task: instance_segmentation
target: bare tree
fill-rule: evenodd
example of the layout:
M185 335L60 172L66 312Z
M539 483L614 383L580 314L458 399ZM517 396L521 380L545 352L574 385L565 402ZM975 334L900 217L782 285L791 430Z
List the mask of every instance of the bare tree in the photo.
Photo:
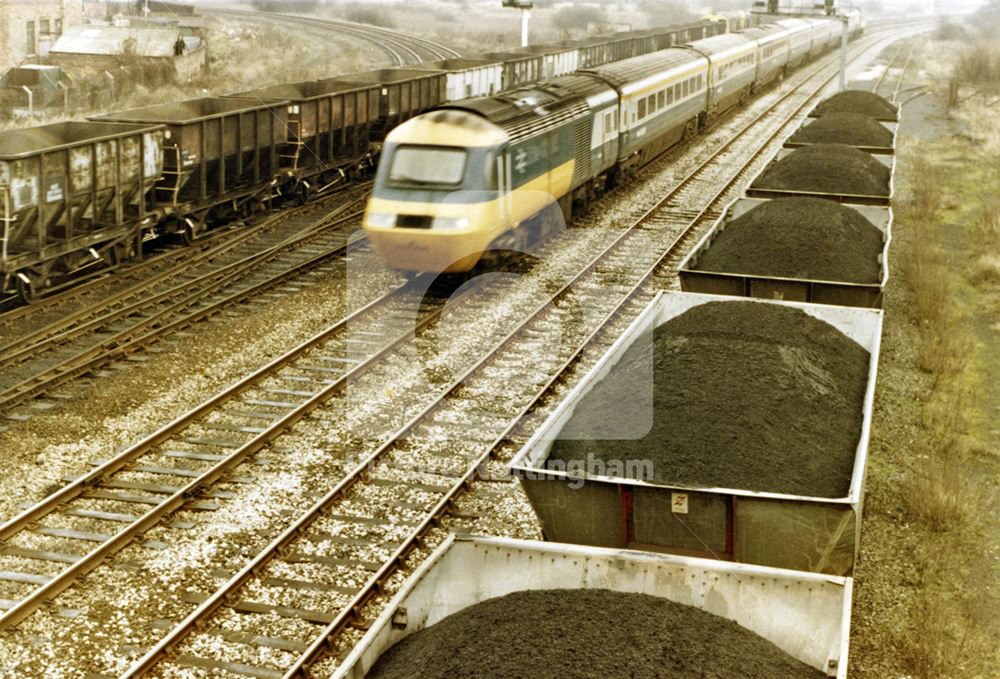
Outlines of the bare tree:
M966 100L976 96L981 96L985 106L992 106L1000 102L1000 53L995 43L982 40L977 40L963 49L954 68L954 76L958 86L967 85L973 89L972 93L967 96ZM953 103L960 103L956 95Z
M559 29L566 38L570 37L572 33L586 31L590 25L602 24L605 20L604 12L601 8L592 6L574 6L562 7L555 11L552 20L555 27Z

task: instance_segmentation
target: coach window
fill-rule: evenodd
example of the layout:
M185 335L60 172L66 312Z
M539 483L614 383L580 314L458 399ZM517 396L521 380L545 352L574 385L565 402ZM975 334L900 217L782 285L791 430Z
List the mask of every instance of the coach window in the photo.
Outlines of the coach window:
M641 119L645 118L646 114L646 101L644 97L643 99L639 101L638 106L638 118Z
M685 80L682 84L682 95L683 97L687 97L689 93L689 81Z
M656 104L656 98L655 94L647 96L647 108L650 115L654 113L657 109Z
M661 90L658 94L658 107L663 109L666 105L666 92Z
M697 88L699 91L703 89L704 80L702 75L697 76Z
M682 98L681 93L681 88L680 84L676 84L673 88L674 98L675 101L679 101Z
M666 103L668 106L672 104L674 100L673 91L673 87L669 87L666 91Z

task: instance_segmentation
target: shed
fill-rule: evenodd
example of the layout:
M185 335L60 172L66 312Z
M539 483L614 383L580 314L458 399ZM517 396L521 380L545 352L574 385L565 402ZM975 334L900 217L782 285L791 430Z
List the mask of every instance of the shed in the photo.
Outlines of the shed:
M206 54L204 43L190 28L175 26L106 26L85 25L69 27L50 50L50 61L68 70L79 69L93 69L100 70L118 68L124 58L134 59L141 65L169 65L176 76L182 79L190 78L204 67Z

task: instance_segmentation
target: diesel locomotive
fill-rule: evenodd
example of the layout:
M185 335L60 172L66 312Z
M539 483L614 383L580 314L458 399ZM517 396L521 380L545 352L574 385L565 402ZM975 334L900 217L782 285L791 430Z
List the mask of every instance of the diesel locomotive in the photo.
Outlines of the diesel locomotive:
M590 68L496 95L456 101L418 116L394 129L386 138L363 225L372 245L390 266L403 271L454 273L471 271L487 251L521 248L530 238L531 217L557 205L567 220L579 206L630 176L663 151L708 125L710 121L747 99L757 89L782 77L786 72L839 45L843 24L835 19L784 19L739 33L717 35L637 57ZM861 32L860 19L855 19L851 33Z

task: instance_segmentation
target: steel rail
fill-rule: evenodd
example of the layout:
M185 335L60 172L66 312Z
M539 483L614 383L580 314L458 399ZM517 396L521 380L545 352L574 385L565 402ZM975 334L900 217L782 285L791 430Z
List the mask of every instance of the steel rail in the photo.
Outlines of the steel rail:
M241 10L206 8L205 12L252 18L276 20L318 27L331 31L361 38L374 44L388 53L396 61L396 65L400 66L419 63L426 60L416 51L421 48L436 59L445 56L461 56L457 52L425 38L414 36L383 28L348 22L336 21L304 16L269 12L258 12L247 10Z
M916 44L911 44L906 57L891 99L892 104L896 104L905 78L906 73L910 65L916 46Z
M411 432L474 375L495 361L507 347L575 290L581 280L593 272L631 236L656 217L675 198L709 168L738 140L823 71L831 69L832 58L805 77L804 82L781 97L729 139L693 170L660 201L602 251L587 267L542 304L482 358L448 386L442 394L409 421L386 442L373 451L330 491L226 583L176 626L122 676L138 676L151 669L195 629L201 627L209 616L235 598L236 591L253 578L264 567L350 490L366 479L369 472L383 456ZM308 667L329 648L331 639L357 618L360 609L373 597L384 590L386 580L400 567L430 529L447 511L457 496L473 479L475 473L520 422L520 415L468 469L360 590L284 675L288 677L306 676ZM521 411L524 415L583 353L592 341L649 282L657 270L689 240L711 210L792 121L838 74L834 71L783 119L765 141L758 144L751 156L712 197L624 297L575 350L573 354L548 381L544 390Z
M306 415L342 391L344 387L378 364L386 356L409 341L417 333L435 323L447 307L444 303L429 309L421 318L331 382L324 382L323 388L263 429L200 475L173 492L168 497L19 601L0 616L0 629L7 629L18 624L35 610L69 587L81 576L93 570L111 555L119 551L188 503L234 468L287 431ZM31 530L35 524L121 472L127 472L135 462L195 424L287 368L294 368L297 360L345 334L351 325L413 292L422 293L423 280L419 278L408 281L346 316L330 327L214 396L41 501L26 509L0 526L0 543L6 543L22 532ZM476 293L478 286L473 285L460 292L452 301Z
M364 201L364 196L335 209L298 233L238 261L227 264L196 279L159 293L150 294L155 286L186 274L197 264L210 261L233 250L245 240L263 233L287 215L277 215L250 229L234 234L234 238L188 259L182 265L161 273L88 306L84 306L52 323L26 334L19 335L16 340L0 347L0 370L24 357L47 350L56 342L73 338L100 324L105 324L122 317L137 313L184 289L193 287L197 281L204 283L207 276L216 275L224 270L278 251L314 236L318 230L330 227L362 214L359 212L341 216ZM115 309L115 305L131 299L138 300Z
M156 283L182 273L193 263L220 255L251 238L265 233L269 229L311 207L304 206L267 215L260 223L242 227L237 223L216 228L190 245L172 247L156 255L95 273L83 279L66 284L64 289L46 295L30 305L21 305L0 313L0 322L10 322L29 315L38 315L52 307L71 302L117 277L138 275L165 264L174 266L134 285L104 298L99 304L112 305ZM85 317L93 311L95 305L82 306L61 317L56 321L27 335L19 335L17 340L0 348L0 356L25 341L31 341L43 335L61 331L66 325ZM330 197L358 189L365 190L371 186L371 180L341 189Z
M364 241L364 236L337 245L310 257L259 282L213 301L193 311L186 311L227 287L237 284L260 265L278 257L285 250L299 244L280 245L182 285L180 292L192 291L188 296L112 336L104 339L100 342L0 392L0 411L7 411L118 357L134 353L167 336L288 280L344 254ZM342 218L338 222L353 222L359 213ZM166 300L176 294L177 288L162 294ZM316 232L301 236L300 241L315 238Z
M876 94L886 78L886 77L902 51L904 45L897 45L888 63L873 85L871 91Z

